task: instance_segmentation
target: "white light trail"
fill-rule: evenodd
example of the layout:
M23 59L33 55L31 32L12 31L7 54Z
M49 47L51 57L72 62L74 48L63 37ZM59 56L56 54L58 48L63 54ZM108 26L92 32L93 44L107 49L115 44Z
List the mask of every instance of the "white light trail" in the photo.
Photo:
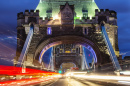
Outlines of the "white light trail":
M99 79L112 80L123 80L130 81L130 77L126 76L127 77L121 76L104 76L92 75L89 76L85 75L74 75L72 76L81 78L90 79Z
M129 83L130 85L130 82L128 81L117 81L121 83L127 83L125 84Z
M122 71L119 73L126 75L130 75L130 71Z

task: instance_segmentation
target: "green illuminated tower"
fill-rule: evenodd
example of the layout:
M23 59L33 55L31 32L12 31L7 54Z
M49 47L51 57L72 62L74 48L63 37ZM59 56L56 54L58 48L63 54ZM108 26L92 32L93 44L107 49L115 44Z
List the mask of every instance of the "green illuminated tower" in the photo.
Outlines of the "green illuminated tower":
M43 19L46 17L51 17L52 15L53 19L54 19L58 17L58 13L60 12L60 5L64 5L67 1L69 4L70 5L74 5L75 13L75 18L73 19L78 19L84 17L84 16L89 17L91 18L95 16L95 9L99 9L98 8L95 2L93 1L95 0L40 0L40 2L36 9L37 10L41 11L40 12L40 17L43 17Z

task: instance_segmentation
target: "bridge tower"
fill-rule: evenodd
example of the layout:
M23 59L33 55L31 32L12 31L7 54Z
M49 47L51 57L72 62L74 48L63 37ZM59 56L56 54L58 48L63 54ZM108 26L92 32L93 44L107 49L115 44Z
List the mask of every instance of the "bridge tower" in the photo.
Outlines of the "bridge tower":
M27 37L30 30L30 24L34 26L32 39L30 42L30 46L29 44L28 49L26 52L25 58L26 66L32 66L41 67L42 60L43 54L44 56L45 51L51 47L53 47L54 51L59 47L65 45L64 48L66 50L65 46L74 46L78 45L86 47L92 54L94 59L94 64L97 66L107 63L111 61L110 57L111 55L103 35L102 32L101 23L105 21L105 29L111 44L116 57L119 57L118 40L117 27L118 29L117 23L117 19L116 12L114 11L110 11L107 9L105 10L101 9L99 10L97 6L93 0L67 0L67 3L66 0L41 0L35 11L34 10L28 11L30 10L25 10L25 12L18 13L17 17L17 34L18 32L17 39L17 49L16 56L14 59L14 64L18 64L18 60L19 58L24 45ZM68 59L67 57L61 58L63 59L58 58L58 54L54 53L53 53L54 58L53 59L55 65L54 68L59 67L61 66L60 62L64 59ZM79 58L83 58L83 53L82 55L80 51L78 59L77 59L76 55L74 60L79 61ZM79 67L81 67L81 61L80 62L74 63ZM71 53L65 53L66 55ZM73 60L72 56L70 59ZM74 48L69 48L72 49ZM61 54L60 52L59 55Z

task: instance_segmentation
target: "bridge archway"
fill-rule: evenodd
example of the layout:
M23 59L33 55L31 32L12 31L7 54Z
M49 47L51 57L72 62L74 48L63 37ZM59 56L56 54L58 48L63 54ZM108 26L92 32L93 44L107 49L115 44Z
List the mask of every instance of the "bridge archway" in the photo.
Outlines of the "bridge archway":
M46 40L42 40L42 41L37 47L34 55L34 59L39 61L41 64L42 60L42 57L46 50L47 50L51 47L62 44L79 44L94 51L95 55L97 58L96 60L95 58L97 65L100 65L102 61L102 60L99 48L97 47L99 46L95 45L97 44L88 39L84 37L78 36L70 36L66 35L68 36L61 36L50 38Z
M76 67L77 66L75 62L65 62L61 63L60 68L62 69L66 69L64 68L69 69L72 67Z

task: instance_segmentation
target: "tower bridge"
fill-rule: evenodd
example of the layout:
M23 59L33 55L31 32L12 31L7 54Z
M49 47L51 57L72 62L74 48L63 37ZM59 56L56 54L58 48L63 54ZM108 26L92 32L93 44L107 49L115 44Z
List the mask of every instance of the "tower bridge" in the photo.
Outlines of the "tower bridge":
M51 68L54 70L59 69L61 65L64 65L61 63L68 63L72 62L73 63L78 67L82 69L87 69L88 67L87 63L84 56L83 46L87 48L92 54L94 59L94 64L97 66L110 62L110 57L113 64L115 70L121 70L120 66L117 59L119 56L118 41L117 30L118 26L117 25L117 21L116 12L114 11L109 11L107 8L106 10L100 9L100 11L93 0L83 0L85 2L80 2L81 0L77 3L72 0L68 0L67 2L63 0L41 0L36 10L37 11L31 10L25 10L25 12L18 13L17 18L17 49L16 56L14 59L14 65L17 65L19 61L20 62L26 66L35 66L39 67L44 66L44 63L42 59L45 52L46 51L51 47L53 47L53 50L49 66ZM34 29L30 29L31 26ZM101 25L103 22L103 26Z

